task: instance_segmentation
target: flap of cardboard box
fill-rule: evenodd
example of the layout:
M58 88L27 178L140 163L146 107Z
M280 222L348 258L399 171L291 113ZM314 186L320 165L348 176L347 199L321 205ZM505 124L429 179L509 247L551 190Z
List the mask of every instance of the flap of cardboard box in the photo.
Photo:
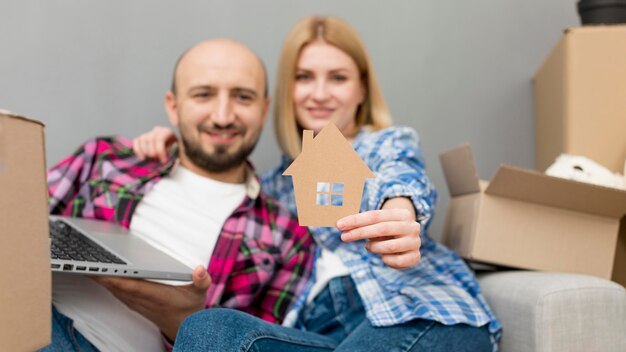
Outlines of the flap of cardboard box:
M585 213L619 219L626 214L626 191L599 186L550 176L535 171L502 165L491 181L485 192L487 194L511 198L523 201L536 203L548 206L562 208Z
M617 25L604 25L582 26L569 27L564 30L564 36L580 34L581 33L589 33L597 36L598 37L605 36L606 38L607 33L622 33L626 32L626 25L622 24Z
M25 117L14 113L10 111L0 108L0 116L3 116L15 118L38 124L42 126L46 126L43 122Z
M439 155L440 161L451 197L480 192L479 179L472 153L470 145L466 143L444 152Z

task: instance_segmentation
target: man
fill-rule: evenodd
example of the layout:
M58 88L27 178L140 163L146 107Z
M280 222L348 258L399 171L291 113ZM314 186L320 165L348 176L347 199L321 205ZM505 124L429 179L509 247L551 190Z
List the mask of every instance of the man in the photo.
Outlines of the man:
M174 340L179 326L185 317L204 308L217 306L237 309L271 322L281 322L295 296L301 293L310 275L313 257L312 240L305 228L300 227L290 213L261 193L258 182L246 160L257 142L269 108L264 67L256 55L241 44L228 40L212 40L198 44L182 55L175 69L171 91L166 94L165 105L170 121L180 131L178 157L165 164L140 160L132 153L130 141L120 138L102 138L89 141L75 153L50 170L48 176L51 213L115 221L160 244L181 261L195 267L192 285L174 286L141 280L106 277L92 279L74 275L56 275L53 279L53 344L43 350L158 350L164 347L161 335L167 344Z

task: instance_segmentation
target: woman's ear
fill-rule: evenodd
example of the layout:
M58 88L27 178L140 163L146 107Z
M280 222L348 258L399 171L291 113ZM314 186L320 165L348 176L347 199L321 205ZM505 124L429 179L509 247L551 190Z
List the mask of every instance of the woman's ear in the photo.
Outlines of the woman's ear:
M367 96L367 87L363 79L362 78L360 83L361 89L361 97L359 103L360 104L361 104L366 100Z

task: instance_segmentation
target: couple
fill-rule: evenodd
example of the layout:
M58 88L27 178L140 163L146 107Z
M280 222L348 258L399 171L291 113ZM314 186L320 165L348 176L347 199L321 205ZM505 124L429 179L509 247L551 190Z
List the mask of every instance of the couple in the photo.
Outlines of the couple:
M175 350L359 351L492 350L501 330L479 291L479 286L462 260L426 235L437 193L426 176L416 133L410 128L390 127L389 116L363 44L350 26L337 18L309 17L299 22L287 37L281 55L275 100L275 124L279 143L285 154L282 164L262 177L261 188L246 160L257 141L270 105L264 67L256 55L240 44L227 40L204 41L185 52L176 64L171 91L166 94L166 110L173 125L179 129L179 142L168 158L163 140L172 140L168 131L161 129L134 142L135 155L126 139L104 138L91 140L49 172L50 212L115 221L138 232L160 238L196 268L190 286L170 286L146 281L117 278L54 277L53 284L53 344L43 350L155 350L173 346ZM302 129L318 131L333 120L377 177L367 182L360 213L340 220L336 228L320 227L302 228L294 221L295 201L291 179L280 175L299 152ZM163 164L143 157L161 156Z

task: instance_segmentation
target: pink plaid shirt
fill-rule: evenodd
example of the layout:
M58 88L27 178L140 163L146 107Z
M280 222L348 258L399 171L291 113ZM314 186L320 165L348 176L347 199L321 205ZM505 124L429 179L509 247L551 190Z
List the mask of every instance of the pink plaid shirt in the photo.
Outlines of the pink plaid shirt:
M248 194L242 203L224 223L208 267L213 283L207 292L206 307L224 307L238 309L270 322L281 323L292 303L303 290L310 277L314 254L313 240L305 227L300 227L295 219L287 209L261 192L257 178L251 177L252 181L248 183ZM89 140L73 154L48 171L49 213L78 217L102 219L116 222L128 228L134 211L144 195L161 179L172 170L176 157L166 164L140 160L133 154L130 140L119 137L108 137Z

